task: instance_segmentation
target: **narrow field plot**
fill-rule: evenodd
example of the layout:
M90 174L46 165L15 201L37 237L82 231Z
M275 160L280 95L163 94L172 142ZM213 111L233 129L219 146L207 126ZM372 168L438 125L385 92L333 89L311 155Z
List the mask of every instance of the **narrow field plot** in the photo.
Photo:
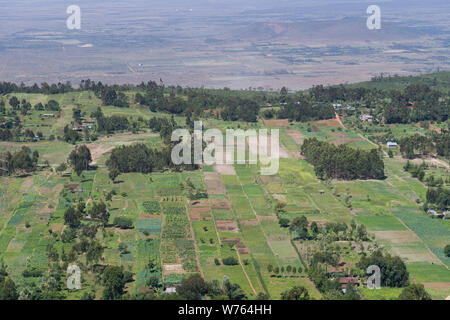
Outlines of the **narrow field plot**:
M212 172L206 172L204 173L205 179L205 184L208 194L225 194L226 192L225 186L223 183L219 174Z
M238 177L235 175L222 175L221 178L222 178L222 182L226 185L239 185L240 187L240 183Z
M419 282L445 282L450 283L450 271L442 265L427 263L420 262L418 263L407 264L407 268L408 270L415 280Z
M367 215L362 216L358 216L357 219L360 223L364 224L370 231L378 231L397 230L401 231L406 229L403 224L400 223L396 217L390 216L381 216Z
M289 240L270 240L269 245L272 249L275 255L280 262L280 266L285 266L289 265L297 267L299 266L303 267L295 250L292 246Z
M140 232L148 231L151 234L160 234L161 230L161 220L159 219L141 219L137 221L136 226Z
M236 232L237 234L238 230L239 232L237 224L235 220L216 220L216 225L218 230L224 232Z

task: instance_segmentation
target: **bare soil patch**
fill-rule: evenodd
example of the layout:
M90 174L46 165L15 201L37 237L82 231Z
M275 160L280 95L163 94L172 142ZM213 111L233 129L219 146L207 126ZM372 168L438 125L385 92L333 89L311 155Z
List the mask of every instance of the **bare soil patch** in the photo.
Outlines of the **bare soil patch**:
M209 207L202 207L198 208L191 208L191 213L200 214L207 213L209 214L211 212Z
M282 202L286 203L286 197L284 195L280 194L274 194L272 195L274 198L275 199Z
M223 183L219 174L215 172L206 172L204 173L205 179L205 183L208 194L224 194L226 193L226 189L224 184Z
M240 243L236 245L237 251L238 249L239 254L249 254L249 249L244 244Z
M328 120L321 120L314 122L319 126L336 127L340 127L341 125L338 120L334 119L330 119Z
M236 244L237 243L241 242L241 238L221 238L221 242L232 243Z
M236 221L232 220L216 220L216 224L217 228L221 231L228 232L238 232L238 227Z
M450 282L431 282L427 283L421 283L427 288L429 288L437 290L448 290L450 293Z
M191 208L204 207L208 207L209 205L209 200L195 200L190 203Z
M232 164L217 164L214 166L214 170L221 175L236 175L236 172Z
M271 119L269 120L263 119L263 123L269 128L277 128L289 126L289 120L287 119Z
M210 199L211 207L212 209L221 210L231 210L232 208L230 201L225 199L212 199L211 201Z
M32 176L29 177L22 183L21 188L21 192L24 192L28 190L28 188L32 186L34 181L34 177Z
M140 219L161 219L161 215L152 214L144 213L142 215L141 213Z
M168 275L169 274L183 274L184 272L184 268L183 270L182 264L165 264L167 265L163 265L163 270L164 274Z
M259 220L255 219L251 219L247 220L243 220L239 222L244 226L255 226L259 225Z
M198 213L191 213L190 216L191 220L196 221L200 220L201 219L201 215Z
M286 130L286 134L290 136L294 141L295 143L299 145L303 144L304 140L305 140L305 136L303 134L296 130L288 129L290 130Z
M96 164L98 159L104 154L106 154L112 150L113 148L114 150L114 146L109 146L102 144L95 143L87 145L91 153L92 159L92 164L94 165Z

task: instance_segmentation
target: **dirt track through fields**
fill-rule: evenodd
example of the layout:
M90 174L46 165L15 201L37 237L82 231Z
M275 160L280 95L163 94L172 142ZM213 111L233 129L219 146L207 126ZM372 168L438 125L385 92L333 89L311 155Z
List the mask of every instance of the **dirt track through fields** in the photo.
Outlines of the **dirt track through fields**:
M242 263L241 258L239 252L239 250L236 250L236 252L240 266L242 267L243 272L246 277L251 288L254 294L257 295L257 293L254 287L253 286L251 281Z

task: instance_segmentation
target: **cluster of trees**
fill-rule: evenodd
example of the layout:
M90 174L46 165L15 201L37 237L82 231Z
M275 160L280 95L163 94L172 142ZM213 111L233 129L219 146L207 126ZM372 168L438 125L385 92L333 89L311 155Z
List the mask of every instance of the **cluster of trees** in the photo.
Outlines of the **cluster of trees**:
M308 291L305 287L301 286L294 286L294 287L281 293L281 300L309 300L311 299Z
M352 221L349 227L345 222L328 223L324 227L320 226L314 221L310 224L305 216L301 216L293 219L290 224L289 228L295 239L300 240L316 240L323 236L327 236L332 241L349 241L353 240L358 241L364 241L368 240L368 234L365 226L361 224L359 225Z
M404 167L403 167L405 171L410 173L412 177L416 178L420 181L425 182L427 186L432 187L440 187L444 185L444 180L442 177L434 178L436 177L432 174L426 176L424 172L428 169L428 165L423 161L420 165L417 165L413 164L408 160ZM445 182L450 184L450 178L447 178Z
M109 134L114 132L115 131L123 131L128 129L129 123L128 118L124 116L116 115L112 115L111 117L107 117L103 116L97 117L97 131L103 133L107 133Z
M77 204L71 206L65 210L64 215L64 220L65 224L75 229L80 227L82 218L88 213L92 220L101 222L105 226L108 222L110 215L109 211L106 205L103 201L96 202L95 200L90 208L86 208L85 203L81 201ZM92 235L95 236L96 231Z
M103 105L105 105L110 106L108 105L115 106L121 108L129 108L130 106L127 96L122 92L118 91L111 87L105 86L100 90L96 93L102 101Z
M69 155L68 159L68 163L73 169L77 174L79 177L83 171L89 169L89 165L92 161L92 158L91 153L89 149L86 145L76 146L75 148Z
M180 166L175 166L171 159L171 150L170 145L160 150L150 148L143 144L138 143L128 146L120 146L112 150L110 157L106 162L106 166L108 167L110 179L114 181L116 177L122 173L138 172L146 174L154 171L158 171L167 168L181 168ZM195 169L197 165L182 164L182 168L187 170Z
M361 87L355 88L349 88L342 85L325 87L321 84L310 89L310 94L316 101L329 102L341 101L345 102L366 100L381 96L381 91L376 89L369 89Z
M357 267L364 271L371 265L375 265L379 267L381 272L381 286L390 287L404 287L408 285L409 281L409 274L407 270L406 266L399 256L392 256L388 253L385 253L381 250L376 250L369 256L363 256L359 262L357 263Z
M82 140L82 137L80 133L74 130L73 129L70 125L66 125L64 128L64 133L63 137L64 141L65 141L72 144L77 144L75 143Z
M313 165L317 176L322 179L327 178L333 178L349 180L358 179L381 179L385 178L384 169L384 163L381 157L375 149L367 151L358 149L354 149L344 144L339 146L329 143L320 141L315 138L310 138L305 140L301 148L301 152L305 159Z
M30 102L25 99L19 100L16 96L12 96L9 100L9 103L13 111L20 111L23 116L27 115L28 111L32 110L32 106ZM38 111L54 111L58 112L62 110L58 102L52 99L45 104L45 105L40 102L34 105L34 109ZM3 106L4 108L4 104L3 102Z
M58 102L52 99L50 100L49 100L47 104L44 105L40 102L34 105L34 109L38 111L54 111L58 112L61 111L61 108Z
M216 279L211 282L207 282L198 274L194 274L183 279L181 283L177 288L177 296L174 295L173 298L179 298L189 300L200 300L203 296L208 296L215 300L243 300L248 299L240 286L231 282L225 275L221 285Z
M433 134L433 140L435 144L436 151L439 156L446 157L450 157L450 132L447 131L440 134L434 133Z
M436 188L428 188L426 195L426 201L425 208L428 209L431 205L435 206L438 210L443 211L448 211L450 207L450 190L440 187Z
M134 144L129 146L120 146L112 150L110 157L107 161L106 164L109 170L111 179L113 180L121 173L138 172L146 174L166 167L170 167L172 163L170 150L165 148L160 151L159 150L150 148L143 144Z
M19 85L9 82L0 82L0 94L19 93L34 93L47 94L45 95L52 94L59 94L74 91L74 90L70 82L53 84L49 85L49 84L45 82L40 85L36 84L36 83L31 86L26 86L23 82Z
M12 130L6 129L0 129L0 141L11 141L13 139L13 135L11 131Z
M434 144L432 139L418 134L416 134L411 136L402 138L400 142L400 151L405 158L409 159L413 159L418 155L415 153L419 153L421 155L427 155L431 153L434 149Z
M301 122L321 120L327 119L331 119L335 118L335 112L333 108L330 104L318 103L317 104L302 97L301 101L289 103L281 109L278 113L278 118L287 119Z
M431 89L427 84L411 84L402 91L400 90L389 90L388 95L390 102L384 104L384 116L386 123L408 123L428 120L445 122L448 118L450 107L449 102L443 99L442 95L439 91ZM407 103L412 103L413 105L410 109Z
M269 273L273 273L276 276L287 276L291 275L295 276L297 273L300 274L303 272L302 268L300 267L299 266L297 270L297 267L289 265L285 268L283 265L281 268L277 266L274 267L271 263L267 267L267 269Z
M163 117L158 118L154 117L149 120L149 124L148 124L150 129L155 132L159 132L162 139L166 141L171 139L170 138L172 133L178 126L173 116L170 119Z
M256 122L259 110L259 106L257 102L251 100L235 98L235 99L230 98L223 102L220 114L222 119L226 121L236 121L240 120L248 122Z
M31 152L31 149L25 146L23 146L20 150L14 153L7 151L4 155L4 160L6 163L6 167L10 175L16 173L23 174L32 172L37 169L37 165L39 158L39 154L37 150Z
M17 300L18 296L15 283L14 282L8 275L7 268L3 261L4 260L0 261L0 300Z

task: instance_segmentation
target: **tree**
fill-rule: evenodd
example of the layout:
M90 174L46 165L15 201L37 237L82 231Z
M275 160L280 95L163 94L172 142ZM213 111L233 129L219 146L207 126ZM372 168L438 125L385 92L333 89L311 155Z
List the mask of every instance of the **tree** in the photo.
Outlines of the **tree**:
M92 160L92 157L90 151L88 147L84 145L77 147L70 153L68 160L68 162L72 167L79 177L83 171L84 170L88 170L89 166L89 164Z
M113 183L115 183L115 179L120 175L120 171L116 168L118 167L112 167L109 171L109 177Z
M301 286L294 286L294 287L281 293L281 299L284 300L310 300L309 292L308 291L305 287Z
M448 257L450 257L450 245L446 245L444 249L444 254Z
M108 300L120 300L122 296L124 287L126 282L123 267L115 266L110 265L105 268L102 278L103 278L104 289L103 294L103 299Z
M237 284L232 284L229 279L228 277L224 276L223 285L223 291L226 296L231 300L243 300L247 298L244 292L241 287Z
M99 242L94 240L90 244L86 252L86 261L88 265L92 263L94 263L98 262L101 258L103 254L104 248Z
M71 227L77 227L80 225L81 215L79 211L77 210L72 206L68 208L67 208L64 214L64 218L65 224L70 226Z
M13 280L8 277L7 267L6 266L3 261L4 260L1 260L0 269L0 300L17 300L18 296L15 284Z
M397 256L393 257L387 253L385 254L380 250L375 250L370 257L363 256L357 264L357 266L363 270L365 270L371 265L376 265L380 268L381 272L381 285L391 287L403 287L407 285L409 277L409 274L403 261Z
M107 208L106 204L102 201L98 202L94 202L92 207L89 212L90 212L90 214L93 219L97 219L99 220L105 225L108 223L110 215Z
M158 276L154 275L151 275L147 281L147 285L152 288L157 288L161 287L161 284L159 280Z
M199 274L195 274L183 279L180 286L177 289L177 293L183 298L187 300L200 300L202 296L204 296L208 291L208 284L204 280Z
M16 98L18 97L13 96L9 101L9 103L14 110L18 109L19 105L20 105L20 101Z
M400 300L432 300L430 295L429 294L425 289L423 284L411 284L403 289L399 297Z
M308 238L308 231L307 226L308 228L308 222L306 217L305 216L301 216L293 219L289 228L291 232L295 234L295 238L304 240Z

